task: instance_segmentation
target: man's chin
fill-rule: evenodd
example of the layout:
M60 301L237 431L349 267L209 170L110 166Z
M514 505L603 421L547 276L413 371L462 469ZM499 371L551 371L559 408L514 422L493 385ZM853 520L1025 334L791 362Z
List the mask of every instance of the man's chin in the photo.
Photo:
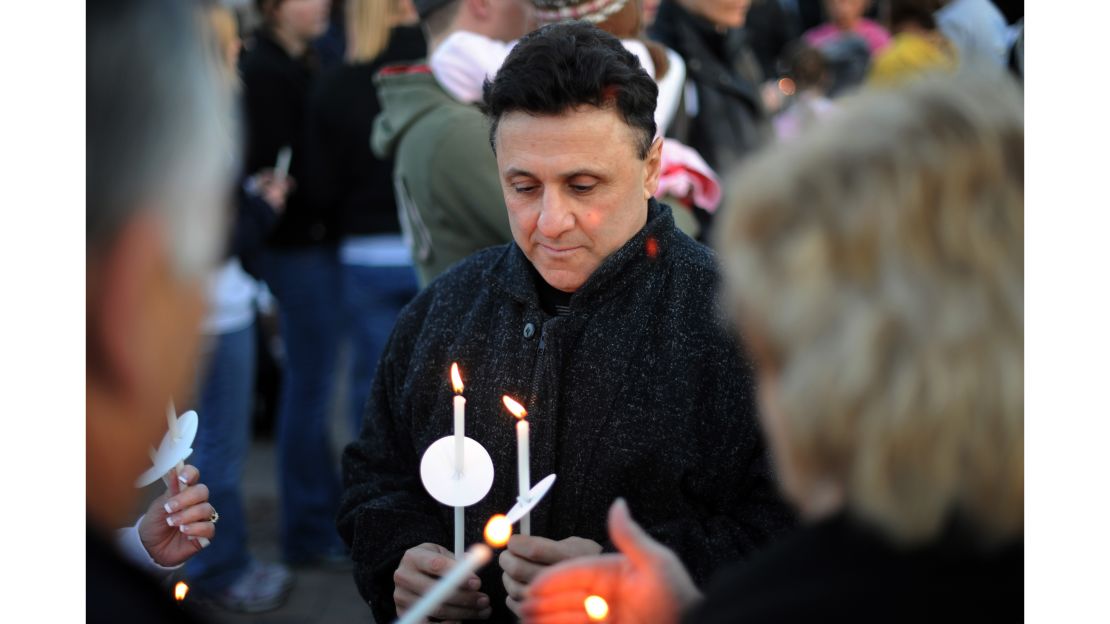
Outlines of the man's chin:
M566 292L575 292L585 281L580 272L566 269L537 266L537 270L546 283L559 290Z

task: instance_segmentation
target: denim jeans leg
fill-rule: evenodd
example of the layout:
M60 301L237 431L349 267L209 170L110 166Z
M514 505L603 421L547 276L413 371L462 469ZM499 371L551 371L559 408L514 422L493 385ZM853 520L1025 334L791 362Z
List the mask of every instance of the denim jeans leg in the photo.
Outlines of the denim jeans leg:
M277 456L281 498L280 533L284 559L293 563L304 562L336 550L341 545L335 526L340 494L339 466L331 447L328 431L328 419L334 386L340 337L342 333L341 276L337 252L333 247L269 252L266 262L266 279L279 304L281 332L285 348L285 364L277 423Z
M246 520L242 499L241 484L244 462L248 451L256 354L254 323L243 329L210 337L214 346L202 372L198 406L199 427L193 445L194 451L188 461L200 469L201 481L209 488L209 501L220 514L216 538L188 562L185 569L187 578L198 590L216 592L226 589L248 570L251 558L248 550Z
M370 266L344 263L344 294L351 336L351 367L348 409L353 435L358 437L365 409L378 363L400 311L418 293L418 285L414 268L405 266Z

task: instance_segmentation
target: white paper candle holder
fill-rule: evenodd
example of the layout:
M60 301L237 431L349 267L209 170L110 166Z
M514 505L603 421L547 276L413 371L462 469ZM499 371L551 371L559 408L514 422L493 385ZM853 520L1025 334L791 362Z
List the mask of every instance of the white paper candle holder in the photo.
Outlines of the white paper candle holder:
M175 439L170 430L165 434L153 459L153 465L136 480L136 487L141 488L149 486L160 479L176 466L190 456L193 451L191 447L197 433L199 420L196 412L191 410L177 418L178 435Z
M556 474L551 474L546 477L536 484L529 492L526 500L522 500L518 498L518 502L514 505L506 515L510 524L514 524L523 518L534 509L551 488L556 479Z
M467 507L482 500L492 487L494 476L493 462L489 454L481 444L470 438L464 438L463 471L457 473L455 461L455 437L451 435L437 440L425 452L421 461L420 472L423 484L428 493L440 503L454 507Z

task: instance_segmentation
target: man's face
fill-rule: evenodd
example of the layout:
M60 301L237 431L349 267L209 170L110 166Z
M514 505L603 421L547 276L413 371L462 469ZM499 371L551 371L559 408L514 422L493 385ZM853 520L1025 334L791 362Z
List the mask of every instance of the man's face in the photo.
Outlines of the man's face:
M605 259L635 235L647 222L647 201L657 190L661 142L655 141L645 161L638 158L637 147L640 134L624 122L614 108L585 106L554 116L534 116L521 112L508 113L501 118L496 133L497 162L514 240L549 285L569 293L579 289Z
M88 431L90 443L100 446L89 451L89 460L111 451L120 472L132 480L150 465L146 450L157 445L166 430L165 408L172 396L180 405L188 404L195 379L200 343L200 326L205 310L205 280L179 276L170 259L168 237L159 219L141 216L123 228L110 250L88 262L86 291ZM113 505L117 514L127 513L128 501L122 498Z

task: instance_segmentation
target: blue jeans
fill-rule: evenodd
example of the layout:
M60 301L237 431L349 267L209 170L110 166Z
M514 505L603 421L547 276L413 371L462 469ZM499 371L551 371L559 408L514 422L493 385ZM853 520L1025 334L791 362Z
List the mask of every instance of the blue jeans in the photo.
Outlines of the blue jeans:
M418 285L414 269L410 266L371 266L352 264L343 264L344 296L351 342L350 386L348 412L354 437L359 435L366 405L378 362L400 311L418 293Z
M220 514L217 535L208 546L188 561L185 568L188 579L198 590L215 592L225 589L246 572L251 560L247 545L247 532L241 492L241 484L244 462L249 449L250 427L256 359L256 339L253 323L245 329L211 337L214 343L200 382L198 407L199 427L193 446L194 451L188 461L199 469L202 482L209 487L209 501Z
M342 547L335 525L341 491L338 463L332 451L328 431L328 419L333 392L343 320L340 266L336 249L332 247L315 247L303 249L271 251L266 254L263 270L268 284L279 303L281 334L286 349L280 402L277 417L277 456L280 491L280 534L283 558L290 563L308 562L322 555L338 552Z

